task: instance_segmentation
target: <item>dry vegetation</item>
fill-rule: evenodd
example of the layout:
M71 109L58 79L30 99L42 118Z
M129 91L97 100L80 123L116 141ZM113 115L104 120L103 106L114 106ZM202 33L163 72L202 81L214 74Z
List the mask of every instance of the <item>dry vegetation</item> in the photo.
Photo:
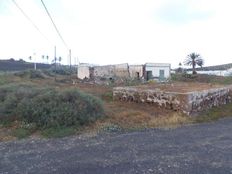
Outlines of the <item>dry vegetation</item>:
M57 81L54 80L54 77L43 74L43 78L31 78L27 76L20 76L12 74L2 74L0 77L0 85L8 83L22 83L35 85L39 87L54 87L59 90L70 89L79 89L79 90L95 96L103 100L106 117L96 121L95 123L92 123L77 129L68 128L61 132L59 132L60 130L49 129L43 132L37 131L31 132L25 131L25 130L21 123L16 122L12 124L4 123L0 123L0 141L15 139L15 137L22 138L29 136L39 136L43 135L47 137L59 137L64 136L75 133L82 133L86 132L91 133L95 133L101 131L116 131L136 129L168 127L176 127L184 124L198 122L207 121L217 119L221 117L222 109L218 108L215 108L207 113L203 113L203 115L197 119L195 118L191 118L180 113L160 108L153 105L147 104L143 105L136 103L128 103L113 101L112 96L112 86L95 85L87 83L83 83L77 80L74 75L70 80L70 76L60 75L57 76ZM232 108L227 106L226 110L224 109L225 114L222 114L224 116L228 116L232 112L228 108ZM211 118L212 113L218 113Z

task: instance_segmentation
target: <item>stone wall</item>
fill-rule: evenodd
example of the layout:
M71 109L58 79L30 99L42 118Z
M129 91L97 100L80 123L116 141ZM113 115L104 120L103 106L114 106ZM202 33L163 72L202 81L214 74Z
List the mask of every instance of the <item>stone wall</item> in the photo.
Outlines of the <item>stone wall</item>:
M129 67L127 63L123 63L125 64L120 64L114 65L115 67L115 75L118 77L125 78L129 78L130 76L129 71Z
M143 65L129 65L130 78L131 77L133 79L138 79L143 77Z
M231 93L232 86L228 86L226 87L206 90L191 92L182 93L176 92L172 92L162 91L159 89L144 89L133 87L117 87L113 89L113 96L114 100L118 100L127 102L148 103L153 104L156 106L177 111L180 111L189 115L195 113L211 108L214 106L219 106L231 102L232 98L232 91Z
M95 66L93 70L93 76L96 77L111 78L115 76L115 66L113 65L107 65L105 66Z
M128 78L129 76L129 69L128 64L119 64L117 65L113 65L99 66L92 67L94 68L93 71L93 76L96 77L112 78L115 77Z
M226 87L220 88L205 90L192 92L188 94L188 106L189 104L188 112L197 112L205 110L211 108L215 106L219 106L231 102L232 100L231 86Z

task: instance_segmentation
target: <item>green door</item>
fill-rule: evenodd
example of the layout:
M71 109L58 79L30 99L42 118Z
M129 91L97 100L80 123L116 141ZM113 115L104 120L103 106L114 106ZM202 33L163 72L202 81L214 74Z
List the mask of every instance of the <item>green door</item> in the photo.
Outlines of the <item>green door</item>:
M165 80L164 71L165 70L159 70L159 79L160 81L164 81Z
M146 71L147 73L147 81L152 79L152 71Z

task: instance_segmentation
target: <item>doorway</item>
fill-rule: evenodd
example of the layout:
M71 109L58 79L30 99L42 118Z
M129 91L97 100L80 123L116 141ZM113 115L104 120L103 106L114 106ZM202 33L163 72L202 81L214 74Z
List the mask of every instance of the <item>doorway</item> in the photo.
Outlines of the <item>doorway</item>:
M159 79L160 81L164 81L165 77L164 74L164 70L159 70Z

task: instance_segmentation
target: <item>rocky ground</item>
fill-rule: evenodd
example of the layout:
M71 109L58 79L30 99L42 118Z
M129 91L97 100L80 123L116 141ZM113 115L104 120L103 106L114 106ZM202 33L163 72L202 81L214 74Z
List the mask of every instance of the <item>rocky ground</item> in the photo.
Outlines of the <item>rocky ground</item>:
M232 118L227 118L216 122L194 125L189 125L174 129L150 129L143 131L139 131L115 133L105 133L95 136L90 137L82 135L78 136L68 137L60 139L50 139L48 140L35 138L18 141L4 142L0 142L0 173L44 173L63 173L98 174L121 173L129 174L142 173L146 174L155 173L175 173L179 174L184 173L213 173L217 174L224 173L232 173Z

